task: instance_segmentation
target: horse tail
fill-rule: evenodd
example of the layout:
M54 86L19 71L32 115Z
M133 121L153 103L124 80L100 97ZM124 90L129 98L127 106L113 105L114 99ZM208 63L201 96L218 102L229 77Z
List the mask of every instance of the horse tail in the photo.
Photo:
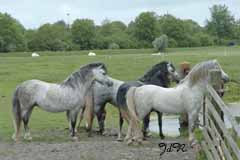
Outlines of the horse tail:
M21 108L18 96L19 90L19 88L17 88L14 93L13 96L12 103L12 107L13 119L15 131L15 137L13 138L16 140L15 138L18 138L18 136L20 128L22 118L21 115Z
M136 110L135 100L135 96L136 88L138 87L131 87L128 91L126 97L127 101L126 99L127 103L127 107L129 111L131 117L137 121L140 121L137 115Z
M91 131L92 127L93 120L94 116L94 92L92 87L87 93L85 99L85 108L84 115L87 121L86 122L86 127L88 131Z

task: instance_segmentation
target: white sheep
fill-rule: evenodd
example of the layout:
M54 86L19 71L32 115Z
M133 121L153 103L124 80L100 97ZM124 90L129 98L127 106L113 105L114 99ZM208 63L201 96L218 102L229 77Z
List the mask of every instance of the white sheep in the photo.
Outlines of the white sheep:
M90 52L89 51L88 56L96 56L96 53L92 52Z
M31 56L34 57L39 57L41 55L37 54L39 53L33 52Z

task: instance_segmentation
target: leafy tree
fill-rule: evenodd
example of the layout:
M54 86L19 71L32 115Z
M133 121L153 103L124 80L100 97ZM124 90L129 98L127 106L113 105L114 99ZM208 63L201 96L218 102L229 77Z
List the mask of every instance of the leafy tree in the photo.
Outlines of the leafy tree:
M238 42L239 45L240 43L240 19L236 21L234 27L234 40L235 38Z
M118 44L120 48L130 48L132 44L130 37L127 33L127 26L123 23L119 21L114 21L112 22L108 20L104 20L102 24L102 26L97 27L96 45L97 43L98 47L96 48L106 49L107 47L108 49L110 44L114 43Z
M169 40L168 39L168 44L169 48L174 48L178 46L177 41L176 40L172 38L168 38Z
M109 36L113 34L121 32L125 32L127 27L125 24L119 21L114 21L112 22L108 20L104 20L101 27L99 28L99 32L102 34L100 35Z
M160 31L162 34L166 34L169 38L169 47L194 47L201 46L201 42L199 36L199 34L203 33L204 29L195 22L196 21L190 20L182 20L175 17L169 14L161 16L160 15L158 22L158 27Z
M94 42L96 34L96 29L95 25L93 21L88 19L76 19L73 24L71 29L73 41L76 45L78 45L80 49L93 49L94 45Z
M207 20L207 24L206 26L207 30L211 35L216 36L221 39L229 39L233 38L234 32L234 18L231 14L226 5L214 5L211 9L210 7L211 16L210 20Z
M113 43L109 44L108 50L109 49L119 49L120 48L118 44L114 43Z
M168 46L168 37L165 35L164 35L160 36L160 37L155 39L152 43L154 48L158 51L164 51Z
M68 29L66 24L62 21L59 21L53 24L45 24L41 26L38 30L28 30L26 33L27 42L28 46L29 49L34 51L35 50L43 51L48 50L54 51L71 50L72 46L71 41L71 35L69 30Z
M151 46L151 42L155 39L157 30L157 15L153 12L144 12L140 14L131 25L133 34L136 39L142 44L142 46L146 47L150 47Z
M202 47L203 46L210 46L214 45L214 39L211 35L204 33L200 33L196 35L200 38L199 39Z
M24 28L17 20L13 18L8 14L5 13L5 14L0 13L0 52L20 51L22 51L26 49L26 44L24 38L24 33L25 29Z
M180 47L184 47L186 46L186 42L182 41L186 39L186 34L184 29L184 25L180 19L178 19L171 15L167 14L168 15L160 16L159 18L158 25L161 29L162 34L166 34L169 38L173 39L177 42L177 46Z

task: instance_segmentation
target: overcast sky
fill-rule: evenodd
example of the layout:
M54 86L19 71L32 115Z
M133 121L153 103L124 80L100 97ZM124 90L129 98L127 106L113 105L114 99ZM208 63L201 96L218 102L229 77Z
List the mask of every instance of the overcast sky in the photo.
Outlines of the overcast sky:
M226 4L234 16L239 19L240 17L240 0L198 0L200 1L192 0L116 0L57 0L0 0L0 12L6 12L10 14L17 19L27 28L36 28L43 24L48 22L52 23L58 20L62 19L68 22L72 23L73 20L77 18L86 18L93 19L96 24L100 24L104 19L115 20L121 20L127 24L132 20L140 13L144 11L153 11L160 15L163 14L169 13L179 18L186 19L192 19L197 22L201 25L205 25L205 20L210 17L210 13L209 9L212 5L217 4ZM68 18L67 13L71 13Z

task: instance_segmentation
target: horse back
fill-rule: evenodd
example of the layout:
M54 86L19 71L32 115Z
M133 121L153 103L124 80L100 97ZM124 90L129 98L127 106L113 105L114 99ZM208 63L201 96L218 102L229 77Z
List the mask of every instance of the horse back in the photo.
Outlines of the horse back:
M119 88L117 92L117 98L116 98L118 106L121 107L125 107L127 106L126 99L126 95L129 89L129 88L134 87L138 87L144 85L142 82L138 81L129 81L124 83L123 83Z

